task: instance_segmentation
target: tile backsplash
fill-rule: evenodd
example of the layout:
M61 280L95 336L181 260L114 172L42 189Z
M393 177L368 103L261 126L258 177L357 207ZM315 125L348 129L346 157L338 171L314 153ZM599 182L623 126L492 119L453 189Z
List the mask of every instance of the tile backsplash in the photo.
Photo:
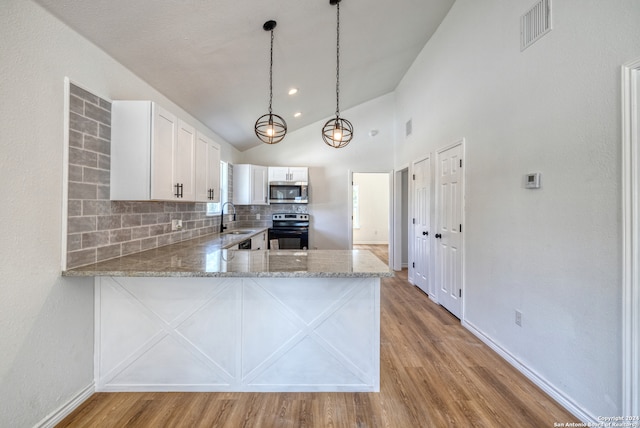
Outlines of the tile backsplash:
M272 223L271 218L272 214L277 213L308 213L308 205L304 204L275 204L273 205L259 205L237 206L237 219L242 227L270 227ZM259 214L260 219L256 219Z
M67 239L67 269L89 264L166 245L200 236L217 232L220 222L220 216L206 216L206 203L110 201L110 192L111 103L73 84L70 88L69 119L68 208ZM182 219L183 230L171 232L172 219ZM228 182L232 182L230 170Z

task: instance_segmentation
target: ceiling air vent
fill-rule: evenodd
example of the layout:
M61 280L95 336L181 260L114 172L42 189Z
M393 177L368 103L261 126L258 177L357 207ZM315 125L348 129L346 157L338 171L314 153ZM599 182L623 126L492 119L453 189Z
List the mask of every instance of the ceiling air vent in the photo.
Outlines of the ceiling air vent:
M551 0L540 0L527 12L522 16L520 21L521 33L520 41L521 51L523 51L551 30Z

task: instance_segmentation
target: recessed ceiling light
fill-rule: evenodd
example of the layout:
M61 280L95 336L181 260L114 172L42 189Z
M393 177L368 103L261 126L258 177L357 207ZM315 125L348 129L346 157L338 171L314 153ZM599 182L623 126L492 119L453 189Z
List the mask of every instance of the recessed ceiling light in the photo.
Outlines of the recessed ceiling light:
M288 93L289 95L293 95L297 93L298 91L298 89L296 88L291 88Z
M296 112L294 115L295 118L297 118L301 116L303 114L300 112Z

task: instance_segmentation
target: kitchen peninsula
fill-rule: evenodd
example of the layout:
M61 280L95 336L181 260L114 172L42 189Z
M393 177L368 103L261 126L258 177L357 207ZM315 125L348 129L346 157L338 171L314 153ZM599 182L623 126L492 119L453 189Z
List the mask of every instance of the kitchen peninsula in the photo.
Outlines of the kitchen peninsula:
M260 231L239 232L222 235L210 235L155 249L65 271L64 276L95 276L95 378L97 391L379 391L380 305L380 278L392 276L387 266L368 251L316 250L238 250L224 249Z

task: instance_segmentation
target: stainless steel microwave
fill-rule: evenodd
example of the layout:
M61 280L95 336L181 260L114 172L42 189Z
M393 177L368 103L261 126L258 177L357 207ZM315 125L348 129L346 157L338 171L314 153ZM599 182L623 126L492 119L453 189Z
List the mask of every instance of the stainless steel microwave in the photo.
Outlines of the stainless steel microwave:
M269 182L269 202L272 204L304 204L308 203L308 182Z

